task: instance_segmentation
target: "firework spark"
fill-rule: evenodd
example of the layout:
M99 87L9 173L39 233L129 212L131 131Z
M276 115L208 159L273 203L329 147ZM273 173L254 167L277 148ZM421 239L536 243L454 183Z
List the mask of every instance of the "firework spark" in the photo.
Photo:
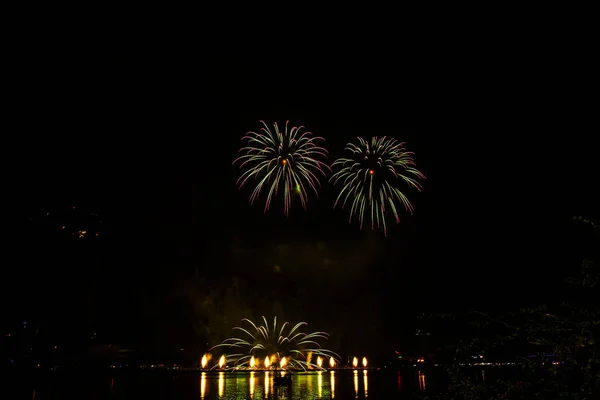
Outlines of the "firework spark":
M382 137L373 137L370 141L359 137L358 144L348 143L345 149L351 153L351 157L338 159L332 164L332 169L336 169L330 180L335 184L341 181L341 189L335 203L334 208L341 200L343 209L349 201L351 205L349 222L353 216L358 216L361 230L365 217L370 218L372 228L383 226L384 234L388 234L385 217L387 205L394 216L397 224L399 223L398 206L403 205L405 210L412 213L413 207L408 199L398 186L401 182L420 191L421 187L417 179L425 179L424 175L416 169L412 152L405 151L404 144L392 138Z
M253 178L257 183L250 197L250 204L254 204L264 187L267 191L264 213L270 208L273 197L283 190L284 214L288 215L293 196L297 194L304 209L308 202L307 188L311 188L317 195L320 184L318 174L326 175L325 170L330 168L322 160L327 160L327 150L317 144L325 139L313 135L309 132L300 133L304 126L287 128L290 121L286 121L285 130L280 131L276 122L272 131L265 122L261 121L264 126L259 132L249 132L241 139L247 141L247 145L239 150L244 153L232 163L240 162L240 168L245 170L237 181L237 185L241 189L249 179Z
M232 329L241 332L241 337L233 337L225 340L211 349L222 347L230 350L235 349L235 354L227 354L227 360L233 362L233 368L245 368L263 365L268 369L278 365L283 368L298 370L306 370L311 368L323 370L322 366L311 363L309 355L320 357L340 358L335 352L322 348L318 340L328 338L328 334L324 332L303 333L300 329L307 326L307 322L301 322L292 327L287 321L278 328L276 316L272 324L268 324L266 319L263 315L264 325L258 325L248 319L243 319L242 323L246 323L248 329L241 327L236 327Z

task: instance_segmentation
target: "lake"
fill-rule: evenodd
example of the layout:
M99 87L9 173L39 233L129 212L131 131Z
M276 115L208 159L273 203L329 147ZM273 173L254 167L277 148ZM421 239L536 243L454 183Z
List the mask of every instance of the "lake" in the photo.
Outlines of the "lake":
M79 398L88 400L99 399L207 399L288 399L293 400L333 399L403 399L412 397L416 391L427 390L429 375L435 379L434 374L411 371L401 374L394 371L355 371L338 370L334 372L329 371L319 372L295 373L290 387L274 386L273 373L257 372L209 372L205 373L188 371L184 372L156 371L123 371L110 375L105 374L53 372L40 374L34 378L13 380L12 385L18 386L19 398L38 400L47 399Z

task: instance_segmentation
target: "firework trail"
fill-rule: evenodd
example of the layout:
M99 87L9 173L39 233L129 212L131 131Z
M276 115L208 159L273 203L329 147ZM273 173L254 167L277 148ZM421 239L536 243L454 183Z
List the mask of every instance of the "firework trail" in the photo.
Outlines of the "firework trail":
M232 337L215 346L211 350L221 347L236 351L226 356L228 361L233 361L233 366L238 368L262 366L269 368L276 367L284 359L284 363L289 369L304 370L311 368L322 370L322 367L311 362L310 354L314 360L318 356L329 358L333 357L339 359L338 355L332 351L322 348L317 340L329 338L326 332L319 332L305 333L300 330L308 325L305 321L292 326L287 321L281 327L277 327L277 318L275 317L272 324L268 324L266 318L262 316L264 325L258 325L248 319L243 319L242 323L246 323L247 329L240 326L232 329L240 332L240 337Z
M288 128L289 121L286 122L284 131L280 131L276 122L271 130L265 121L261 121L263 125L259 132L248 132L242 139L248 144L238 151L245 153L232 162L239 163L239 167L244 171L236 183L240 189L252 178L257 183L250 197L250 204L254 204L263 189L267 190L264 213L270 208L274 196L283 190L284 214L288 215L293 196L297 194L304 209L308 202L307 188L312 189L318 197L318 189L320 185L318 174L326 175L325 170L330 168L322 160L327 160L327 150L317 144L324 138L314 136L309 132L300 133L304 126Z
M349 142L345 149L352 154L348 158L338 158L332 165L334 173L330 179L335 184L341 184L341 188L334 205L335 208L341 201L343 209L347 203L351 203L349 222L354 215L359 218L361 230L366 216L370 219L372 228L383 226L384 234L388 234L385 216L388 208L395 217L396 223L400 222L398 208L402 206L411 214L414 208L407 197L399 187L400 183L421 191L420 179L425 179L424 175L416 169L412 152L405 151L404 144L392 138L382 137L373 137L370 141L360 137L357 144Z

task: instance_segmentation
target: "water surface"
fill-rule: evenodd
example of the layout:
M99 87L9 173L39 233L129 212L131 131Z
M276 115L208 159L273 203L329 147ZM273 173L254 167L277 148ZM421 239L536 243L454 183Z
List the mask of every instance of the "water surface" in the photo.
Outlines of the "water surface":
M283 399L298 400L331 399L400 399L413 398L414 392L429 391L428 385L437 379L435 374L416 371L401 374L393 371L341 371L294 373L291 387L274 386L273 373L257 372L204 372L134 371L122 371L111 375L88 373L65 373L54 372L39 376L24 385L20 385L21 398L30 398L36 400L69 398L74 397L91 400L118 399L199 399L203 400L224 399Z

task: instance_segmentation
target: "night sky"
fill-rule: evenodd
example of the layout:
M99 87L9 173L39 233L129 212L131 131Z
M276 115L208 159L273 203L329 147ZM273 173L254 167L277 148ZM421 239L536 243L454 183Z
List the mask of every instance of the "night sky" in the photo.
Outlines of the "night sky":
M178 280L197 273L216 279L247 273L270 283L269 254L278 246L289 245L295 255L320 244L331 257L348 263L348 272L334 272L345 284L330 286L336 298L319 308L304 309L304 321L323 321L323 315L336 314L355 293L365 293L365 310L380 309L384 335L404 334L418 313L472 307L508 307L552 295L564 277L577 270L581 254L571 221L574 215L598 217L598 191L591 131L580 116L586 109L566 100L567 87L547 80L553 74L525 62L520 67L479 54L446 51L428 60L406 58L375 46L366 49L347 46L324 52L301 46L291 51L259 51L256 45L222 49L201 45L193 49L157 42L149 46L126 40L117 46L75 43L53 44L40 42L27 56L13 60L16 83L10 110L14 119L6 152L19 155L8 170L11 190L4 194L16 203L9 213L21 230L9 239L13 266L5 267L4 298L10 300L13 318L39 313L49 287L59 288L64 314L77 321L86 317L74 304L88 290L77 284L92 268L85 261L62 264L60 255L44 258L41 244L23 233L22 224L32 212L74 206L99 210L111 232L93 251L100 258L102 282L111 282L98 307L121 323L133 325L140 321L133 297L146 296L159 304L177 285ZM264 216L261 204L250 208L247 192L235 189L238 170L231 165L245 131L258 129L260 121L289 121L325 138L332 158L341 155L345 143L357 136L392 135L416 153L416 164L427 177L423 192L409 191L416 210L384 237L381 232L359 231L357 223L348 224L346 211L332 209L336 189L326 182L319 198L311 197L306 212L296 204L289 218L284 218L276 207ZM304 266L290 265L308 276L308 292L319 282L337 277L320 277L322 257ZM227 261L238 248L254 249L243 270ZM281 296L284 308L294 309L294 297ZM184 317L179 317L178 329L185 330Z

